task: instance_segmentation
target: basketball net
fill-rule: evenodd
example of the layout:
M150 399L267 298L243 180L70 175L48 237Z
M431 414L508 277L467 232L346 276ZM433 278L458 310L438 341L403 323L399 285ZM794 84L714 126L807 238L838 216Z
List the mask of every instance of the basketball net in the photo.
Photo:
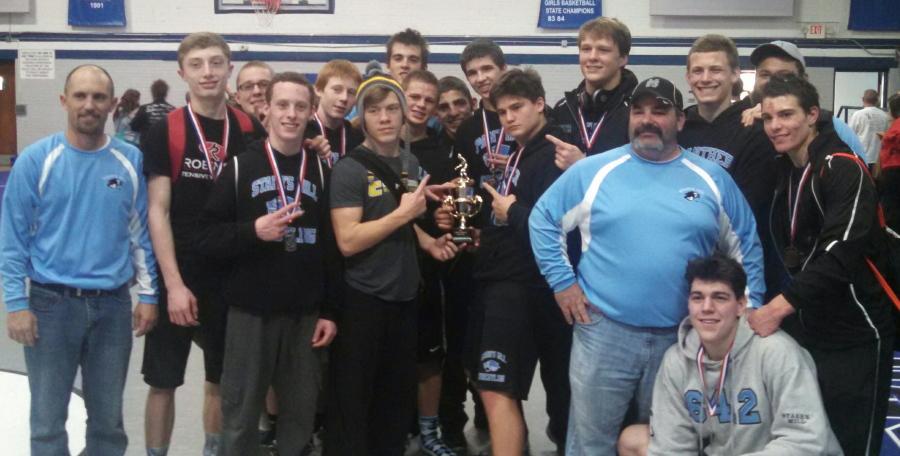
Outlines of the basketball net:
M281 0L251 0L251 5L253 8L258 24L262 27L271 27L275 16L279 11Z

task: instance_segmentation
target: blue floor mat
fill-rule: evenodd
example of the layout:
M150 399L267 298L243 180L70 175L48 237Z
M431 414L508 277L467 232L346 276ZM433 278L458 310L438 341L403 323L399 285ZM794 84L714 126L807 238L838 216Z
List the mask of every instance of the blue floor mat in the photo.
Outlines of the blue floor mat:
M887 417L881 454L883 456L900 456L900 352L895 352L894 356L893 377Z

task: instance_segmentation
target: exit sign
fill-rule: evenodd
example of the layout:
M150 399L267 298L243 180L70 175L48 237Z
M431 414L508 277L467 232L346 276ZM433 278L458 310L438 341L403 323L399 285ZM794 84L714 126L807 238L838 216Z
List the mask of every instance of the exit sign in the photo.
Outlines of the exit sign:
M806 31L806 38L826 38L826 33L825 24L815 23L813 24L809 24Z

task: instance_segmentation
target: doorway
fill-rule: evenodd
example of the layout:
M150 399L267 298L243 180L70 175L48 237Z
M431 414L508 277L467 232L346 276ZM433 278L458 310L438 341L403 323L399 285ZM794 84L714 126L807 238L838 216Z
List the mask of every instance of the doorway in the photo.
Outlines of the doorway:
M872 89L878 91L882 99L879 103L879 107L882 107L886 78L885 72L875 71L846 71L836 70L834 76L834 94L833 103L835 115L847 122L852 113L862 108L862 97L865 90Z
M0 61L0 155L8 155L12 156L17 154L17 139L15 85L15 62L11 60Z

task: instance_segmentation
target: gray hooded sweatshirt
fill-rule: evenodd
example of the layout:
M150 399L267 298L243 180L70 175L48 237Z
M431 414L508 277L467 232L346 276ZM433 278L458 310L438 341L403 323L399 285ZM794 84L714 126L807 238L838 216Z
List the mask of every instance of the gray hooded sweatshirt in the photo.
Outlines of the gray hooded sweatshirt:
M701 341L688 316L679 327L679 341L666 352L655 382L650 420L651 436L648 455L704 455L715 456L756 455L843 455L842 451L831 429L823 406L814 364L808 352L781 330L766 338L755 335L744 317L740 319L717 409L712 417L708 411L708 398L713 397L723 363L703 357L705 388L697 366L697 356Z

